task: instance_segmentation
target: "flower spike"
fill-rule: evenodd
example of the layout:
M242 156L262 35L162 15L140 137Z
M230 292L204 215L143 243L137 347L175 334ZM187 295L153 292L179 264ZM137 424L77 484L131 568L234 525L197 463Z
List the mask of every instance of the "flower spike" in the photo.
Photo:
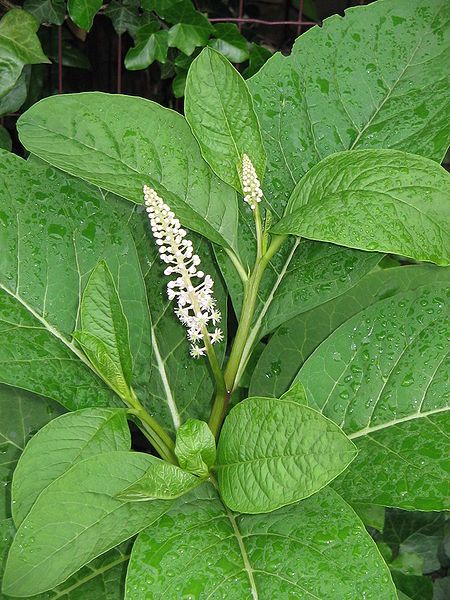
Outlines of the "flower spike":
M223 335L221 330L217 328L211 333L207 329L210 324L215 325L219 322L221 317L220 313L216 308L216 301L213 295L213 281L211 276L198 269L201 262L199 256L193 253L192 242L186 238L186 233L174 213L154 189L144 185L144 200L151 226L151 230L159 251L161 260L167 265L164 271L165 276L178 275L176 279L169 281L167 288L168 300L177 300L177 307L175 313L181 322L188 330L187 336L191 344L190 354L194 359L205 355L206 346L198 345L208 336L210 343L214 344L223 340ZM200 280L194 285L193 278Z
M243 154L242 161L242 180L244 196L244 201L249 204L251 209L255 210L256 206L261 200L263 194L256 171L252 163L247 154Z

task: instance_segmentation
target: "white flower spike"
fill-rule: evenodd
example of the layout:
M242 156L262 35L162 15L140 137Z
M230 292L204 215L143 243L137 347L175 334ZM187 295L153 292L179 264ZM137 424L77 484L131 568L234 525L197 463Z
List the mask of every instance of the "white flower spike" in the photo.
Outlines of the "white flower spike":
M251 209L255 210L257 204L261 201L263 194L256 171L252 163L247 154L243 154L242 163L242 180L244 196L244 201L249 204Z
M223 341L223 335L221 330L217 328L211 333L207 329L210 324L215 325L219 322L221 317L220 313L216 308L216 301L213 295L213 283L212 277L197 269L201 262L199 256L193 253L192 241L186 239L186 232L171 209L158 195L154 189L144 185L144 200L151 226L151 230L159 251L161 260L168 265L164 271L165 276L178 275L178 277L167 284L167 292L169 300L177 300L177 307L175 313L183 325L187 327L188 331L187 335L191 345L190 355L195 359L205 355L206 347L199 345L208 336L211 344ZM192 278L202 281L194 285Z

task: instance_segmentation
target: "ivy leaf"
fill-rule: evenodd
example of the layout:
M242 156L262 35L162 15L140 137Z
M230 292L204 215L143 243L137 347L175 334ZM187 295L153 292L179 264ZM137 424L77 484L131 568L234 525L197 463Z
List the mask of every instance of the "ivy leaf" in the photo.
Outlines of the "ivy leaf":
M47 486L77 463L94 455L121 450L130 450L131 440L127 422L125 409L86 409L60 416L41 429L31 440L20 457L13 476L12 490L14 522L17 528L26 517L39 495Z
M246 39L240 32L236 24L232 23L220 23L214 26L214 35L216 39L209 40L209 46L221 53L223 55L230 61L234 63L239 63L243 62L249 58L248 43Z
M138 502L156 500L172 500L181 496L201 483L201 479L176 466L159 459L155 459L150 466L145 474L133 484L120 492L117 496L120 500Z
M298 504L265 515L241 515L232 513L221 502L212 485L203 484L181 500L185 500L140 534L134 545L127 574L126 599L146 600L150 597L173 599L191 595L196 598L225 596L231 599L256 598L283 598L289 593L298 593L299 597L334 598L365 598L369 600L396 600L396 593L387 568L374 543L353 511L330 487Z
M0 149L3 149L7 151L11 151L12 149L12 142L11 137L8 131L5 127L1 126L0 127Z
M0 258L0 328L2 339L0 346L0 382L24 388L55 400L72 410L92 406L118 406L121 402L100 379L79 349L73 344L72 333L78 326L81 292L90 273L101 257L107 262L117 283L124 311L129 324L131 349L133 354L135 390L144 400L148 395L151 366L151 329L145 288L135 244L127 224L129 207L116 198L104 199L98 191L78 180L71 179L48 166L33 164L7 152L1 152L0 179L4 190L0 218L3 225L0 230L0 245L4 251ZM23 198L33 198L33 210L23 202Z
M233 190L218 179L203 160L198 146L184 118L180 114L141 98L95 92L46 98L23 114L18 123L21 140L28 149L41 158L65 171L139 204L143 204L143 188L145 184L155 188L171 207L185 226L224 246L235 247L237 238L237 202ZM77 126L72 127L63 116L70 112ZM158 135L148 137L151 131L158 131Z
M250 398L236 405L225 419L218 445L216 467L220 492L226 505L233 510L252 514L269 512L312 495L338 476L356 456L356 447L336 425L311 408L291 401L265 398Z
M81 318L81 331L75 333L75 337L82 347L91 362L106 382L122 397L129 397L133 369L132 358L130 347L128 323L124 313L117 289L108 266L104 261L100 261L91 273L83 293L80 312Z
M352 316L381 299L392 296L399 292L414 289L426 284L446 283L450 286L450 270L430 265L413 265L384 269L380 269L368 274L348 291L334 299L299 315L280 326L270 339L255 368L250 385L250 396L261 395L278 397L287 390L304 362L319 345L323 341L335 330ZM283 356L283 360L276 360L278 356Z
M166 62L168 47L168 32L164 30L154 32L152 26L150 29L151 33L146 37L141 30L145 30L149 26L145 26L137 31L137 42L135 47L129 49L125 57L125 65L128 70L136 70L145 69L156 60L161 63Z
M63 411L57 404L23 390L16 389L0 384L0 479L2 483L0 498L0 521L11 515L10 484L17 461L31 436L41 427Z
M102 5L102 0L68 0L67 7L69 15L73 22L85 31L89 31L92 26L94 17L100 9Z
M172 501L156 501L149 503L122 502L116 495L139 479L157 458L145 454L126 452L109 452L94 456L78 463L48 486L40 495L18 530L9 553L3 580L3 593L15 596L28 596L49 590L58 585L93 559L133 536L150 524L171 507ZM76 507L76 518L74 522L74 507Z
M216 458L216 447L214 437L207 423L199 420L190 418L178 429L176 438L175 453L179 461L180 466L184 469L199 476L208 476L209 468L214 465Z
M409 292L400 293L374 304L351 318L327 338L310 357L299 371L298 377L305 387L310 404L337 423L357 445L359 454L347 473L334 483L350 502L363 502L414 510L443 510L449 506L448 477L445 461L448 452L448 438L442 434L450 425L447 387L448 365L448 330L447 285L428 285Z
M128 31L134 38L140 26L140 19L139 8L140 4L139 0L112 0L105 9L104 14L106 16L110 19L117 34L120 35Z
M196 48L205 46L208 40L211 29L210 25L205 23L205 17L199 13L194 16L193 14L188 23L177 23L168 30L168 42L170 47L175 47L185 54L189 56L194 52Z
M252 42L249 47L249 64L243 73L245 79L249 78L256 74L262 67L268 59L272 56L272 52L263 46L257 43Z
M65 0L25 0L23 7L26 11L30 13L41 23L45 23L59 25L63 24L65 16Z
M164 268L154 241L149 234L147 219L143 219L143 207L136 207L134 213L129 219L140 261L145 284L150 301L149 308L151 319L151 340L153 349L147 399L152 414L171 431L176 431L189 416L204 420L208 419L214 387L206 358L195 360L190 356L185 327L181 324L174 314L174 304L168 299L166 290L167 280L163 274ZM195 251L201 258L203 271L211 275L214 281L214 295L217 300L217 306L222 315L221 326L225 336L227 331L227 296L209 242L191 233L190 235ZM226 344L226 336L224 342L215 346L219 360L223 360Z
M242 77L223 55L210 48L205 48L193 62L188 73L186 88L185 109L186 118L199 143L204 157L213 170L221 179L235 188L238 192L242 191L240 172L242 165L242 156L245 152L252 160L259 178L263 178L266 161L266 157L258 121L253 108L253 102L245 82Z
M18 9L13 9L6 12L0 21L0 98L9 92L14 86L23 68L27 64L49 63L50 62L43 52L40 43L39 39L36 34L39 24L33 16L24 10Z
M450 176L444 169L431 160L396 150L376 150L342 151L323 160L306 174L293 191L286 209L286 215L272 230L277 233L288 233L311 239L330 242L359 249L404 255L420 261L428 261L443 265L450 263L450 232L446 226L450 218L450 203L447 198L450 187Z
M0 98L0 116L6 115L12 112L17 112L24 103L27 97L28 90L27 89L31 73L31 67L25 66L11 90Z

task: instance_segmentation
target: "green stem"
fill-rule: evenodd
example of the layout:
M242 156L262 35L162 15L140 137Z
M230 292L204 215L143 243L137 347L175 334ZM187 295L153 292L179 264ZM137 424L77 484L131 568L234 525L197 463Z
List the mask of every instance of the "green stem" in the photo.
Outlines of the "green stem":
M240 260L232 250L225 248L224 249L227 255L233 264L243 283L245 284L248 279L248 275L245 269Z
M129 412L136 415L141 422L143 428L143 432L163 459L174 464L178 464L174 451L175 444L170 436L154 417L152 417L144 408L131 388L130 395L123 399L131 408Z

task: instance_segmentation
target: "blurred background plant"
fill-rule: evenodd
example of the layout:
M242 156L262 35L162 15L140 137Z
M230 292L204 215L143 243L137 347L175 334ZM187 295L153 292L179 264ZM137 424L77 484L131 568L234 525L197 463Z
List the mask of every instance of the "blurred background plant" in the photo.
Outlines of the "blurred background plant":
M218 50L237 66L245 78L252 76L277 49L287 53L298 34L332 14L341 13L349 6L364 3L358 0L114 0L104 3L100 0L0 0L0 147L9 148L16 145L15 122L19 113L41 98L53 94L96 90L140 95L181 111L187 72L191 62L206 44Z

